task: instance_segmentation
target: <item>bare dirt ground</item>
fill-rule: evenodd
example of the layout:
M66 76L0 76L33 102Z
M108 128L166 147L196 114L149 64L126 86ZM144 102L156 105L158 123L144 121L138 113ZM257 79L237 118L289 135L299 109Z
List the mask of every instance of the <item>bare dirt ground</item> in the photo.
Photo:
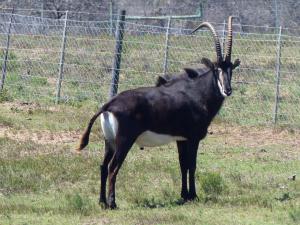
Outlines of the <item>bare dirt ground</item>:
M22 111L27 112L30 114L32 110L46 109L47 111L56 112L59 110L57 107L53 106L44 107L37 103L25 102L21 102L15 101L17 102L7 102L1 103L1 107L13 111Z
M235 146L239 146L243 145L245 147L262 147L266 145L287 145L293 148L297 148L300 150L300 130L293 130L292 132L286 129L280 129L269 127L244 127L228 125L215 125L213 124L210 128L209 132L212 132L214 135L225 139L226 143Z
M246 150L239 154L235 154L232 150L227 151L223 156L234 158L238 160L248 159L253 158L263 160L270 156L270 151L272 151L273 160L285 161L296 160L300 160L300 131L296 130L290 131L286 129L273 128L269 127L242 127L226 125L212 125L209 132L220 144L220 145L224 144L224 150L226 147L241 147Z
M209 131L209 135L226 144L233 146L256 147L261 147L268 145L279 145L288 146L291 148L298 148L300 151L300 132L295 130L293 134L286 130L278 130L270 128L262 128L240 127L228 126L216 125L212 125ZM9 127L0 124L0 137L7 137L11 139L21 141L25 141L29 140L34 142L38 144L49 144L70 143L77 142L82 132L78 131L74 131L56 132L54 133L47 130L39 131L33 131L25 129L19 130L15 130Z
M53 145L57 144L72 143L77 142L79 138L81 133L76 131L60 132L51 133L51 132L46 130L42 131L32 131L24 129L22 130L14 130L9 127L0 125L0 137L6 137L16 141L24 142L25 141L32 141L38 144L46 145L47 144L53 144Z
M16 141L24 142L25 141L32 141L38 144L43 144L41 145L50 144L72 143L77 141L80 136L80 133L76 131L53 132L47 131L49 130L34 131L26 129L18 129L20 130L12 129L11 127L0 124L0 137L6 137ZM39 104L35 103L19 102L6 102L1 104L1 107L5 108L11 111L21 111L26 112L30 115L34 110L38 110L42 109L53 112L57 112L59 109L54 106L45 108Z

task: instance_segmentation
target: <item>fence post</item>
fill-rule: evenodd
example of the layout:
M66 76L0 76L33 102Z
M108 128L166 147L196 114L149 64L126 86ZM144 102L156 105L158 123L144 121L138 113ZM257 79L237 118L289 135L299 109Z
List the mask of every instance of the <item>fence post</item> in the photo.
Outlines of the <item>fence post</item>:
M203 2L200 2L199 7L198 11L199 9L198 13L200 19L200 16L202 20L203 18Z
M278 5L278 1L276 0L275 0L275 25L277 28L280 24L279 11Z
M42 0L41 5L41 18L44 18L44 0Z
M63 78L64 60L65 53L66 37L67 22L68 16L68 11L65 12L65 17L64 24L62 40L61 51L59 66L59 70L57 82L56 91L56 99L55 103L58 104L60 100L61 91L61 87Z
M164 68L163 72L165 76L168 69L168 64L169 48L169 43L170 31L171 21L172 17L170 16L169 15L167 23L167 27L165 39L165 46L164 63Z
M2 70L2 74L0 82L0 93L3 90L6 76L7 72L7 65L9 49L10 44L11 30L13 18L14 10L14 8L13 7L11 14L8 30L7 35L6 42L6 46L3 58Z
M112 98L118 91L119 74L120 70L121 62L121 58L123 39L124 34L125 18L126 12L125 10L121 10L123 11L119 12L117 24L116 36L115 51L113 64L112 73L112 79L110 88L109 97Z
M114 18L113 12L114 14L113 7L113 0L110 1L110 7L109 5L110 9L110 19L109 17L110 21L110 35L113 36L113 16Z
M282 28L280 25L279 29L277 41L277 45L276 60L276 85L275 102L273 118L273 123L276 124L278 119L278 113L280 88L280 80L281 58L281 44L282 32Z

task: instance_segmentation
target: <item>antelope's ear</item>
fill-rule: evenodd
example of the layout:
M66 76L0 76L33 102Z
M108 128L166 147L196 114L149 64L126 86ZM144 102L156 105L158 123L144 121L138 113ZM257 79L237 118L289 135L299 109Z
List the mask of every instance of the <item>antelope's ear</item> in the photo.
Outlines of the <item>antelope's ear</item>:
M161 76L159 76L156 81L156 87L158 87L164 85L166 82L167 84L167 79L165 77Z
M238 59L236 59L233 64L232 69L234 69L240 65L241 61Z
M172 80L172 76L171 76L167 74L165 75L159 76L157 79L156 84L157 88L159 86L161 86L165 84L171 80Z
M184 68L184 69L190 79L191 77L192 79L197 77L199 73L198 72L196 69L188 68Z
M202 58L201 61L201 63L205 65L207 67L213 70L214 69L214 65L211 61L210 59L206 58Z

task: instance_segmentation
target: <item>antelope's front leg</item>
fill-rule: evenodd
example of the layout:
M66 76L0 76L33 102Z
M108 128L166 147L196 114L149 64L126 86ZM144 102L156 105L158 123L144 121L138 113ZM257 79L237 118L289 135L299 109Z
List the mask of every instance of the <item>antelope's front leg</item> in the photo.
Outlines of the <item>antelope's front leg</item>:
M197 198L195 183L195 175L197 158L197 154L199 143L199 141L190 141L189 144L189 182L189 192L188 196L189 200L193 200Z

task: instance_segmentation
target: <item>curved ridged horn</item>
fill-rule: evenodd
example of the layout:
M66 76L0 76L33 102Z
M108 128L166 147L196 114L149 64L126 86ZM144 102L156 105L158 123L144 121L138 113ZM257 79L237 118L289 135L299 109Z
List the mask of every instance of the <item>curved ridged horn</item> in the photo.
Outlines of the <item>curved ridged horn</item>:
M222 53L221 51L221 47L220 43L219 38L214 28L211 24L207 22L204 22L200 24L197 28L192 31L192 34L198 30L203 27L206 27L210 30L213 35L214 40L215 44L215 47L217 55L217 62L219 63L223 61Z
M230 16L229 15L228 22L228 27L227 42L225 54L225 61L229 63L231 60L232 43L232 18L234 17Z

